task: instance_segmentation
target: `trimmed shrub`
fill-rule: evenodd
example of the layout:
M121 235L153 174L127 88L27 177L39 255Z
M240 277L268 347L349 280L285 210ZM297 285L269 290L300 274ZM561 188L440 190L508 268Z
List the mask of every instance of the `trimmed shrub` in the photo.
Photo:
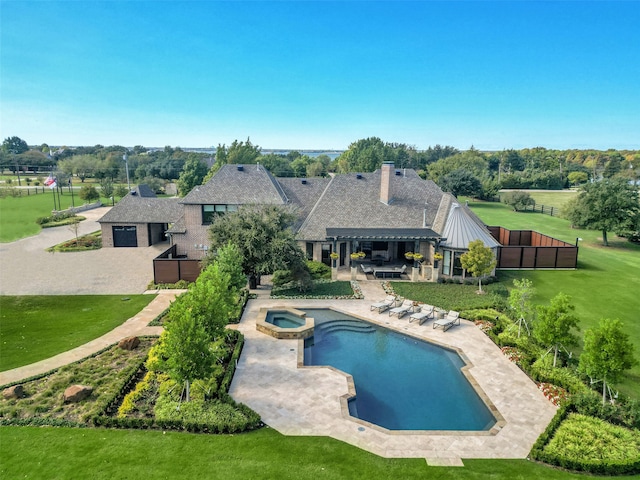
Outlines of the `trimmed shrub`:
M331 268L323 263L321 262L307 260L306 264L309 271L313 280L326 279L331 279Z

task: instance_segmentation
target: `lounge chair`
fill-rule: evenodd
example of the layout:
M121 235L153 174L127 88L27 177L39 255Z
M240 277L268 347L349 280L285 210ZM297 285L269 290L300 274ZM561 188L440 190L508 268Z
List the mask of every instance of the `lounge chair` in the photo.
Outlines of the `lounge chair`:
M396 303L396 298L392 295L388 295L384 300L371 304L370 309L371 310L378 310L378 314L388 309Z
M433 324L434 329L439 326L443 327L443 331L445 331L456 324L460 325L459 312L453 311L449 311L447 315L444 318L435 320Z
M389 316L391 316L395 314L400 318L410 310L413 306L413 301L409 300L405 300L399 307L393 308L389 310Z
M434 318L435 307L430 305L423 305L421 311L411 314L409 321L410 323L415 321L422 325L426 321L430 319Z
M361 264L361 268L364 274L372 274L374 273L373 268L369 266L365 266L364 264Z

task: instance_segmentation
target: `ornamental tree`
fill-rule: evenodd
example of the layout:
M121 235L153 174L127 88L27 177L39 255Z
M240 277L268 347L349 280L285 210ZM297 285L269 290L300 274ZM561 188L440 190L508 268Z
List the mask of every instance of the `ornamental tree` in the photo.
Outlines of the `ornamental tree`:
M479 293L483 293L481 282L481 277L490 274L496 266L497 262L490 247L486 247L482 241L483 240L474 240L469 243L468 247L468 251L460 256L461 263L464 269L479 279Z
M514 211L518 212L517 211L525 209L528 205L535 205L535 201L528 192L520 191L516 190L505 193L502 198L502 202L513 207Z
M193 380L206 378L210 373L215 360L209 345L210 339L203 326L197 320L191 309L185 303L175 308L175 303L171 310L171 320L166 328L166 333L163 337L164 351L168 358L166 362L167 372L171 378L184 385L185 401L190 401L190 384Z
M608 384L620 381L624 371L629 369L638 362L633 355L633 344L629 339L629 335L624 332L624 327L621 321L617 319L601 319L598 326L586 330L584 336L584 348L580 357L578 369L588 375L593 379L601 380L603 384L602 393L603 407L606 401Z
M518 318L518 338L520 337L522 323L529 333L529 328L526 321L531 318L534 310L531 299L535 292L532 281L524 278L520 280L514 278L513 283L514 286L509 293L509 306L513 312L515 318Z
M577 345L578 341L578 337L571 332L572 327L579 331L578 323L578 319L572 312L576 309L574 305L570 303L570 297L561 292L551 299L549 306L538 306L538 316L536 320L533 324L533 335L542 345L549 346L549 351L554 350L554 356L553 367L556 366L559 348Z

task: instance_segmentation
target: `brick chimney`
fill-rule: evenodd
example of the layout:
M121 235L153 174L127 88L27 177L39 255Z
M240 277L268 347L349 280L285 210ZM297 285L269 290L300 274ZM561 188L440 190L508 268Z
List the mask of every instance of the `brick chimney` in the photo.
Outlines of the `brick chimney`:
M389 204L393 198L392 191L392 186L391 184L394 173L395 168L393 162L383 162L381 169L380 201L385 204Z

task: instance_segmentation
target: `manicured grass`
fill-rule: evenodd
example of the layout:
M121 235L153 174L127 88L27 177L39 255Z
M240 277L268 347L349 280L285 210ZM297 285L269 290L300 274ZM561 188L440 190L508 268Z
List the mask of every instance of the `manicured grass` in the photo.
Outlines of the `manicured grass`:
M492 308L504 306L508 295L505 286L501 284L484 285L482 290L487 293L483 295L477 295L478 285L442 284L433 283L421 284L402 282L392 282L394 292L402 297L436 306L448 310L454 310L458 311L485 308Z
M316 296L349 296L354 294L349 281L336 281L334 282L320 282L314 283L311 289L303 293L300 292L298 288L284 289L278 289L273 292L273 296L296 296L303 295L311 297Z
M155 295L133 295L126 297L119 295L78 295L76 296L0 296L0 371L11 369L38 361L79 346L103 335L139 312L153 299Z
M537 292L534 298L534 303L545 304L560 291L571 296L580 320L581 334L588 328L596 326L601 318L620 318L635 347L635 355L640 361L640 322L637 315L640 310L640 246L615 237L611 233L610 247L603 247L601 232L572 229L567 221L559 218L528 212L518 214L505 205L497 203L469 202L470 206L487 225L498 225L511 229L531 229L574 244L577 237L581 237L579 254L578 269L566 271L549 271L545 270L529 271L501 271L498 277L509 286L515 278L528 278L532 280ZM628 372L625 382L617 386L625 393L640 399L640 364Z
M543 205L546 207L552 207L560 209L571 199L577 195L577 190L562 190L536 191L522 190L528 192L535 201L537 205ZM554 211L554 217L556 214Z
M142 478L199 479L336 479L430 479L519 480L541 478L550 480L586 478L583 476L561 471L524 460L464 460L465 468L428 467L423 459L385 459L330 438L317 437L283 436L268 428L240 435L200 435L175 432L55 428L1 427L0 434L3 443L0 452L0 478L36 478L59 479L79 478L106 479Z
M50 216L51 212L54 208L54 198L52 190L46 189L44 194L15 197L0 198L0 242L10 242L39 233L42 228L36 223L36 219L40 217ZM63 210L71 206L71 195L66 191L60 198ZM79 206L83 202L75 195L75 204Z

